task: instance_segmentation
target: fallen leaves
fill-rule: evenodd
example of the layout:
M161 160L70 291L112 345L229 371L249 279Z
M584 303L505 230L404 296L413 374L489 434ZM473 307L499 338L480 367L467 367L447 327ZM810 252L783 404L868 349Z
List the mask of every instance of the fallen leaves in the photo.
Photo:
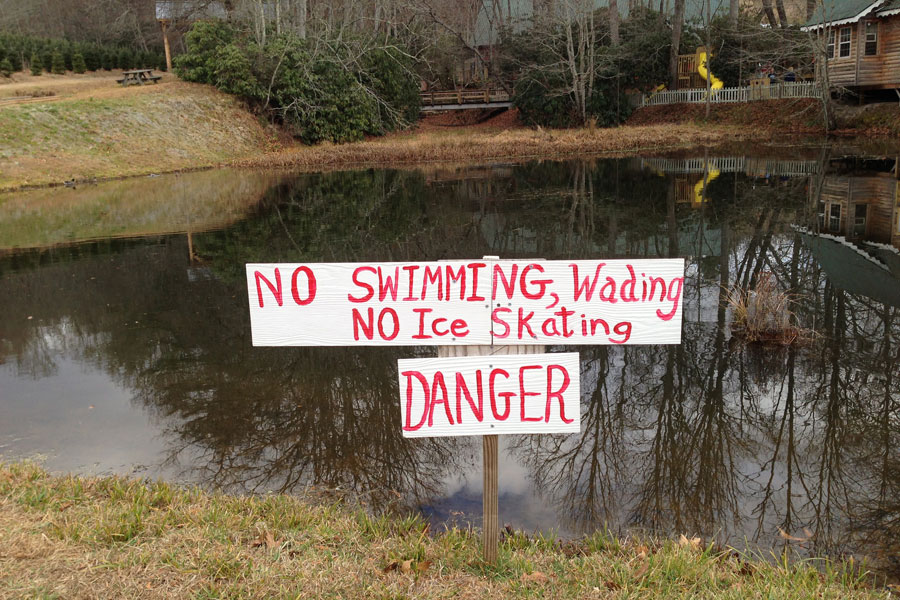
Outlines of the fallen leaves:
M276 548L276 542L274 536L271 531L263 530L259 534L251 543L252 548L266 547L268 549Z
M687 548L694 551L700 551L702 548L702 539L699 537L688 538L683 534L681 534L677 544L683 548Z
M519 579L524 583L532 583L545 584L549 582L549 577L541 571L535 571L531 573L523 573Z
M404 574L413 573L419 575L424 573L432 566L433 562L429 560L419 561L415 561L411 559L399 561L393 561L386 566L382 571L386 573L394 571Z
M642 579L646 574L649 570L649 561L643 560L639 568L632 574L633 579L638 580Z

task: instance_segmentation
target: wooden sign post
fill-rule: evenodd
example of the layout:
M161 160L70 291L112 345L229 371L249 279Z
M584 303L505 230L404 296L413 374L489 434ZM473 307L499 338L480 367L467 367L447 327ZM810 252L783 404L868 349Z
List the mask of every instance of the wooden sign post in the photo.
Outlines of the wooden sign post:
M482 533L483 560L492 565L497 559L500 526L499 519L499 497L498 434L493 434L482 435L483 479L483 510ZM544 345L528 345L524 346L444 346L438 348L438 357L467 356L477 356L490 357L498 355L523 354L539 354L544 352ZM576 407L578 407L580 421L580 408L577 403L580 398L576 395Z
M499 530L498 507L498 434L579 432L580 428L580 380L577 353L542 354L544 345L680 344L684 263L683 259L545 261L484 258L480 260L394 263L247 264L246 271L253 342L254 346L419 345L439 346L439 358L398 360L402 433L406 437L477 435L483 436L484 482L484 559L490 563L496 561Z

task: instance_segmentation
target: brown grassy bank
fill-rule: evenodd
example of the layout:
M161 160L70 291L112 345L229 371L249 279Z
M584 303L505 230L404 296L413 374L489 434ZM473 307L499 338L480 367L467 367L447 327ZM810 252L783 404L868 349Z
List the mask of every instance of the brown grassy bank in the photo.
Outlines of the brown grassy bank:
M853 137L864 136L882 136L897 139L900 135L900 106L895 102L889 103L876 103L859 106L849 105L842 105L837 108L836 114L838 130L834 133L840 135Z
M121 478L53 477L32 464L0 465L0 598L450 598L463 600L473 598L743 599L747 598L822 599L889 599L889 590L872 588L853 565L760 560L713 548L696 539L661 541L613 538L602 533L578 542L561 544L551 539L510 535L501 542L498 563L489 566L480 561L479 537L471 531L456 529L434 534L421 519L377 516L344 505L311 497L303 500L280 494L248 498L205 493L199 490Z
M706 124L710 126L750 127L758 130L758 134L776 143L793 134L825 135L821 103L814 99L794 99L790 100L762 101L740 104L717 104L711 106L710 117L706 119L706 106L702 104L685 104L645 107L634 112L628 121L629 125L639 126L670 124ZM829 133L835 136L856 138L862 140L875 138L895 142L900 135L900 107L895 102L866 104L861 106L833 103L836 128Z
M296 146L274 153L237 161L242 166L270 166L299 168L313 170L367 166L389 166L422 164L440 162L468 163L495 160L518 160L530 158L563 158L612 153L630 153L644 151L661 152L696 146L710 146L736 141L764 141L768 138L752 128L734 126L710 127L693 124L629 126L608 129L590 128L563 130L549 130L520 128L496 130L487 128L468 128L406 132L349 144L322 144L310 147Z
M820 102L814 99L794 99L738 103L716 104L710 106L710 117L706 118L706 104L676 104L645 107L635 111L627 121L627 125L640 126L668 124L672 125L705 123L709 126L721 126L741 128L753 128L759 136L776 143L786 141L780 138L783 134L824 134L824 128Z

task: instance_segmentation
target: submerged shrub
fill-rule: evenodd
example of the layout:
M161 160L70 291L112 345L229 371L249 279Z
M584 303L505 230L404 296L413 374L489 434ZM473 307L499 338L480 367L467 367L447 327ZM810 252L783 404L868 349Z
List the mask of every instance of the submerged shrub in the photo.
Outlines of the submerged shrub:
M754 287L748 290L736 288L729 293L727 302L733 310L732 330L747 342L772 343L788 345L809 339L812 334L796 325L797 318L790 309L791 299L789 294L779 288L772 273L762 273Z

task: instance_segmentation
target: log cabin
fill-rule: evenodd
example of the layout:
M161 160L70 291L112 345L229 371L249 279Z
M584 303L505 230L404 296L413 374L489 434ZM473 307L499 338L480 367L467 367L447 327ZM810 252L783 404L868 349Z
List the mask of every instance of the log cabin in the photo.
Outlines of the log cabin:
M853 242L868 242L894 247L900 250L900 156L892 161L893 165L889 171L872 169L846 173L828 174L824 176L820 190L817 194L814 186L810 186L811 198L817 208L818 232L842 236Z
M817 222L811 223L809 228L795 227L804 243L812 252L819 264L827 274L832 285L853 294L863 295L889 306L900 307L900 158L881 159L861 164L841 165L841 160L832 161L819 186L809 185L810 197L817 214Z
M827 0L819 4L814 15L803 25L802 30L817 32L824 45L829 81L832 86L850 88L857 92L880 89L894 89L900 97L900 0Z

